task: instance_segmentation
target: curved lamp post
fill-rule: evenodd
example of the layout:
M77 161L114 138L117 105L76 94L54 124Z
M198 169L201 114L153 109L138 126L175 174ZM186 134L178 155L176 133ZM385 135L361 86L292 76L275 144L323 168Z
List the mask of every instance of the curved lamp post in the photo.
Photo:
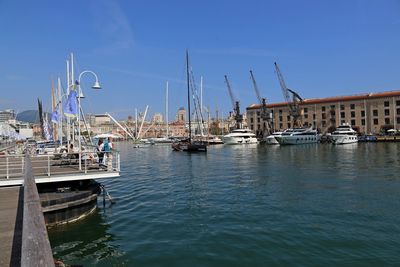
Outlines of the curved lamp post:
M92 74L95 78L95 82L93 86L92 85L92 89L97 89L95 90L101 89L100 82L99 84L98 76L94 72L89 70L85 70L80 73L78 79L78 126L78 133L79 153L79 170L81 170L81 144L81 106L80 99L85 97L84 96L81 87L81 79L84 74Z

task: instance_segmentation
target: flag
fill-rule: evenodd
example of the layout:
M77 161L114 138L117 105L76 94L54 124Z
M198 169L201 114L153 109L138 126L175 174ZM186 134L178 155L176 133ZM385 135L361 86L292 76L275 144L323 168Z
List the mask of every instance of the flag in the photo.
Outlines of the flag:
M50 126L47 119L47 116L45 116L43 122L44 122L43 131L44 129L44 134L45 138L47 141L52 140L52 136L50 134L51 131Z
M51 121L54 123L58 123L59 121L59 114L57 108L58 110L58 104L56 108L52 113L51 117Z
M65 116L70 117L76 117L78 113L77 100L77 93L75 90L71 90L69 94L66 102L64 108L64 112Z

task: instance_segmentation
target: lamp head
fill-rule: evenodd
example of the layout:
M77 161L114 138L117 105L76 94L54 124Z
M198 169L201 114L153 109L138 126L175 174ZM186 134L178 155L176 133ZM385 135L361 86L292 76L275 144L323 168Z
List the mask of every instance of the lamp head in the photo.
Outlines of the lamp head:
M86 97L84 96L82 90L79 90L78 98L82 99Z
M101 89L101 87L98 81L95 81L94 86L93 84L92 89Z

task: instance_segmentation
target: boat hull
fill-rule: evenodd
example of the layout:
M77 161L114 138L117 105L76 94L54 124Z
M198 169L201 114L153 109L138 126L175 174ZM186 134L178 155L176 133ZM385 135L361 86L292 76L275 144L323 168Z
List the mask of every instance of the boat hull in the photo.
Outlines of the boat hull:
M275 136L269 136L265 139L265 143L269 145L276 145L280 143L276 140Z
M178 151L195 152L207 152L207 146L208 145L199 143L200 144L194 143L174 143L172 144L172 148L174 151Z
M333 144L338 144L336 145L342 144L358 143L358 139L356 135L332 135L331 138Z
M318 143L320 139L319 135L306 136L302 135L304 136L294 135L296 136L278 136L274 138L279 142L280 145L294 145L309 144Z
M248 144L254 144L258 143L258 142L257 138L253 137L246 138L240 137L235 137L223 136L222 139L223 143L227 145L231 145Z

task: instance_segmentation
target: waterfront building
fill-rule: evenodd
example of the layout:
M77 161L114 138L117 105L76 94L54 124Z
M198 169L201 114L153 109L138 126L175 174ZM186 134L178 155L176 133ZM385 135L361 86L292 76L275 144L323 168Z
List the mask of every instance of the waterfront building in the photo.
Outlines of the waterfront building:
M0 111L0 122L7 122L9 120L14 120L16 117L15 111L11 109L6 109L8 110Z
M335 128L344 123L350 123L352 128L363 134L376 134L388 129L400 129L400 91L387 91L389 92L370 93L355 95L333 97L309 99L304 99L299 105L301 112L301 121L303 126L312 126L318 129L322 133L333 132ZM273 130L280 131L293 127L287 102L267 104L268 112L271 113ZM260 134L266 126L266 122L260 117L261 105L254 104L246 108L248 126L257 134Z
M179 109L176 116L176 121L183 122L187 121L186 120L186 111L184 107L183 107L179 108Z
M161 113L155 113L152 120L157 124L163 123L163 117Z

